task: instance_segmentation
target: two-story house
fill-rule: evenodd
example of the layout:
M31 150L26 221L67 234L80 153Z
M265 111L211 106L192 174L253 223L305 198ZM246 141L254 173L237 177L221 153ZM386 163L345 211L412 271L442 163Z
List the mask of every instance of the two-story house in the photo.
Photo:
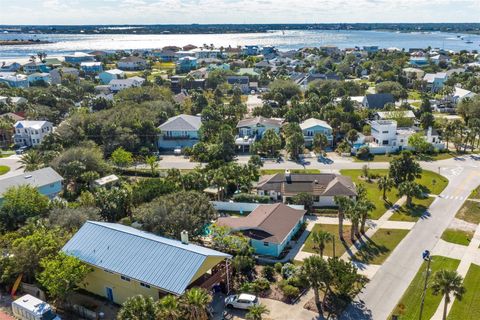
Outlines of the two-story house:
M133 56L128 56L130 57L125 57L121 58L119 62L117 64L118 68L122 70L128 70L132 71L139 70L143 70L147 67L147 63L145 59L139 57Z
M51 82L51 77L50 73L34 73L28 75L28 81L30 85L33 85L41 83L42 84L50 84Z
M178 59L177 63L176 61L176 66L177 72L181 73L185 73L195 69L197 68L198 64L197 58L189 56L185 56Z
M8 62L2 61L0 64L0 72L14 72L18 71L22 67L20 63L14 62Z
M170 118L164 123L159 126L160 131L158 142L158 148L165 150L172 150L178 147L182 148L187 147L193 147L199 140L199 130L201 126L201 117L183 114Z
M448 78L448 77L447 73L443 72L438 72L434 74L433 73L429 73L425 74L423 79L426 83L426 89L431 91L433 92L437 92L443 88L444 84Z
M333 140L333 130L331 126L325 121L313 118L310 118L300 123L300 127L302 130L304 137L306 147L312 146L313 141L314 137L318 132L325 135L328 141L328 146L332 146Z
M0 83L4 83L8 85L9 87L14 88L28 88L29 86L28 76L21 74L17 74L15 75L7 73L8 74L0 74Z
M80 69L86 73L87 74L95 74L99 73L103 71L103 67L101 62L92 61L90 62L81 62L80 67Z
M26 74L30 74L42 72L40 73L45 73L50 71L50 68L43 63L41 62L32 61L23 65L23 69Z
M103 85L104 84L109 84L111 80L121 79L125 78L126 75L125 72L119 69L110 69L112 70L107 70L99 74L99 78Z
M50 71L51 81L52 84L61 84L63 79L68 78L72 80L78 81L79 77L79 70L75 68L67 67L59 67L61 68L52 69L54 70Z
M64 61L67 63L77 65L81 64L83 62L88 62L95 61L95 55L89 54L82 52L75 52L74 54L66 55L64 57Z
M244 152L250 149L251 145L256 141L261 139L267 130L272 129L278 134L283 123L283 119L279 119L265 118L261 116L257 116L259 117L244 119L239 121L236 127L238 131L238 135L236 136L235 143Z
M14 126L15 133L14 136L14 143L19 146L32 146L34 147L40 144L43 140L45 136L53 132L53 126L51 122L45 121L37 121L23 120L15 123Z
M146 79L139 77L136 76L131 78L125 79L117 79L111 80L108 86L112 92L117 92L126 89L135 87L139 87L143 85Z
M228 84L232 86L233 87L237 87L241 90L242 94L248 94L250 90L250 81L248 76L227 76L226 79Z

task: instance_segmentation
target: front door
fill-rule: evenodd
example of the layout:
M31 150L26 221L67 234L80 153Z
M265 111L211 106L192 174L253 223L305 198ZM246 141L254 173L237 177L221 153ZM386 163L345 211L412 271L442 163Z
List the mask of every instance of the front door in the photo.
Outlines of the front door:
M113 289L109 287L106 287L106 295L108 300L112 302L114 302L113 295Z

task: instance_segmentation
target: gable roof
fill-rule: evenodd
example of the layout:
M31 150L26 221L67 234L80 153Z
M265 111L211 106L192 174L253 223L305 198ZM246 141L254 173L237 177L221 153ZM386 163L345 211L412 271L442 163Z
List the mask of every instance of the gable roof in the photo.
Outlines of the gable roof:
M268 204L260 205L246 217L237 218L229 217L222 217L218 219L217 224L223 226L227 226L237 231L242 230L248 231L246 235L253 238L260 239L265 242L278 243L282 243L306 212L306 210L302 210L294 209L282 203L278 203L276 204Z
M165 123L161 124L158 128L163 131L198 131L201 126L201 117L183 114L176 116L168 119Z
M310 118L300 123L300 128L303 130L316 126L320 126L328 129L332 129L332 127L325 121L314 118Z
M257 117L244 119L239 121L237 125L237 128L246 127L248 127L260 125L267 125L281 128L283 121L283 119L279 119L267 118L260 116Z
M183 293L199 270L209 257L230 258L228 254L192 244L183 244L182 242L162 237L126 226L119 224L101 222L87 221L61 250L67 254L75 257L88 264L152 285L165 291L179 295Z
M35 130L41 129L44 125L49 124L51 123L47 121L26 120L20 120L22 121L17 121L14 125L15 128L28 128L37 129Z
M396 101L391 93L378 93L376 94L367 94L365 98L366 98L368 104L368 108L376 109L380 109L384 108L385 104L389 103L393 103Z
M357 195L355 186L350 178L336 174L325 173L315 174L300 174L290 173L289 177L283 173L278 173L276 174L262 177L256 187L259 190L280 192L284 196L294 196L300 193L307 193L316 196L355 196Z
M374 114L378 115L379 119L392 119L397 117L412 118L412 119L416 118L414 113L410 110L397 110L393 111L379 111Z
M30 185L37 188L57 182L62 181L63 177L58 174L55 170L49 167L48 167L30 172L20 174L12 177L6 178L0 180L0 199L2 196L9 188L24 185Z

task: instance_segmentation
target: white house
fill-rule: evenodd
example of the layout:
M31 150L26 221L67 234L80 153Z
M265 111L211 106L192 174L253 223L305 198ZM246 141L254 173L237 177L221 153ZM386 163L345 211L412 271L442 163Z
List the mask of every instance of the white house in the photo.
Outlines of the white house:
M116 92L129 88L142 86L145 81L145 79L140 77L131 77L133 78L123 79L115 79L110 81L109 85L110 89L112 92Z
M120 60L117 64L119 69L124 70L143 70L146 68L147 64L145 59L138 57L132 56L128 56L130 57L125 57L121 59Z
M14 143L19 146L36 146L41 143L45 136L53 132L53 126L51 122L45 121L34 121L22 120L24 121L19 121L14 124L14 128L15 132L14 137Z
M454 103L458 103L464 99L467 98L472 98L476 95L475 93L465 89L459 87L455 87L455 91L452 96L452 99Z

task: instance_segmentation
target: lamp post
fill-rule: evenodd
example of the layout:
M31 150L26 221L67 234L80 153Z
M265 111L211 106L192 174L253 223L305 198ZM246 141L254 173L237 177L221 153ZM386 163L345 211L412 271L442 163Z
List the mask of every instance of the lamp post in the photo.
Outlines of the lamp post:
M422 319L422 315L424 306L424 302L427 288L429 273L430 275L430 267L431 259L430 252L429 250L425 250L422 254L422 257L424 261L427 261L427 265L426 272L425 281L422 295L421 304L420 310L419 319L420 320Z

